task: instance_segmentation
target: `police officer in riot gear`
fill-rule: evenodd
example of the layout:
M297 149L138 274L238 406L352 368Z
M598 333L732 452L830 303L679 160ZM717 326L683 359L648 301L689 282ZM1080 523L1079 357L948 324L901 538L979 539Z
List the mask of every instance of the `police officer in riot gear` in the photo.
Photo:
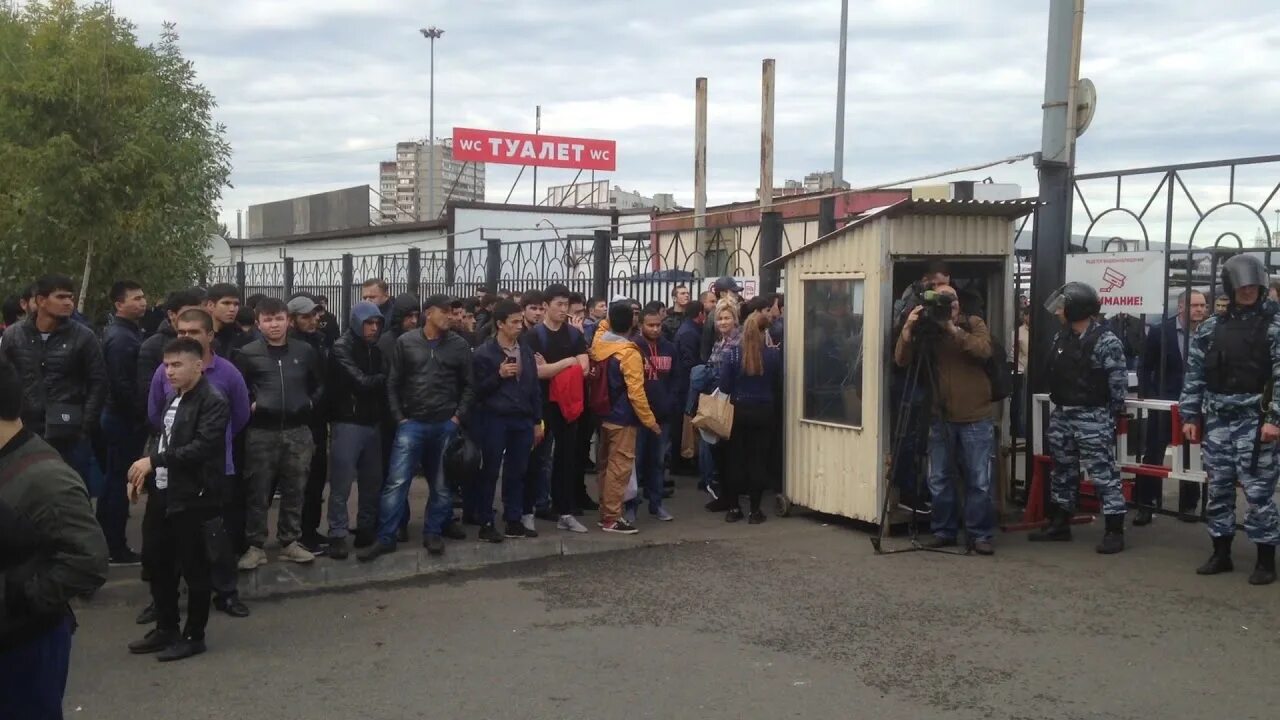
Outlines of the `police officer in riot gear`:
M1118 337L1095 318L1101 309L1097 290L1082 282L1069 282L1053 294L1045 306L1065 324L1054 338L1049 370L1052 409L1048 437L1053 466L1051 473L1051 502L1047 510L1049 526L1028 536L1031 541L1071 541L1070 518L1076 503L1080 479L1080 467L1083 462L1100 497L1105 520L1105 534L1096 552L1109 555L1123 551L1126 505L1114 452L1116 418L1123 412L1127 386L1127 366L1122 344Z
M1236 255L1223 264L1221 279L1229 305L1225 314L1212 317L1203 323L1190 342L1187 373L1180 401L1184 437L1194 442L1201 437L1200 425L1203 421L1203 465L1208 477L1207 524L1214 549L1211 558L1196 571L1207 576L1233 570L1231 546L1235 531L1236 481L1243 487L1248 506L1244 524L1247 536L1257 545L1257 562L1248 582L1262 586L1276 581L1275 549L1280 540L1280 515L1273 499L1280 467L1276 443L1280 438L1280 401L1272 389L1280 373L1280 305L1267 298L1268 275L1262 262L1253 255Z

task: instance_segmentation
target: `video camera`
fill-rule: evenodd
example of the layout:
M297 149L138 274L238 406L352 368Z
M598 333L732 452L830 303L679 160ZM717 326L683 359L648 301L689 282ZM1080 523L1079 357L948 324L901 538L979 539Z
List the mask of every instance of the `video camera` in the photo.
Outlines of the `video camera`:
M952 306L955 299L953 296L937 292L933 290L927 290L920 294L920 300L919 304L925 308L922 312L923 316L939 325L944 325L952 319Z
M940 328L951 320L953 296L935 292L932 284L918 281L912 285L897 324L898 328L904 324L906 319L916 307L923 307L921 314L921 319L931 321L917 324L917 333L926 333L933 329Z

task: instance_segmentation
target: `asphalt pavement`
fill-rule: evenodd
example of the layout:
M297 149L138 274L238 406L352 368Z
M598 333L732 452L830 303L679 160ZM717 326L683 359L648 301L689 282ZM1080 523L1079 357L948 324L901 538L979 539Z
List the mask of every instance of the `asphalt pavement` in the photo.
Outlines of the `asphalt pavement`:
M724 529L698 511L693 493L681 493L675 524L645 522L631 549L554 557L441 573L358 589L294 594L255 602L251 619L213 618L206 655L169 666L126 653L125 644L142 634L133 602L93 602L80 610L66 710L69 718L121 719L538 718L1124 718L1274 718L1280 710L1280 585L1256 589L1245 582L1253 551L1241 536L1237 542L1237 573L1201 579L1192 571L1209 553L1202 527L1160 518L1153 527L1128 530L1130 550L1107 558L1092 551L1102 528L1077 525L1074 544L1032 545L1022 535L1000 535L994 558L920 552L876 557L863 529L810 514ZM644 545L664 536L671 544Z

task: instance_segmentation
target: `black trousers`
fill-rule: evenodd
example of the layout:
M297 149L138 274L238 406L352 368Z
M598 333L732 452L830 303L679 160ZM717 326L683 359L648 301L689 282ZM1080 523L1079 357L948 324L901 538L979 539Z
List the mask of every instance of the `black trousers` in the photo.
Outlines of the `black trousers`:
M227 490L223 512L224 526L231 547L237 557L243 554L249 547L245 534L248 490L244 469L245 456L244 447L245 432L242 432L233 439L233 460L236 471L235 475L228 478L226 486Z
M739 404L734 406L734 418L732 431L724 457L727 466L722 474L722 495L736 506L741 494L749 494L751 511L760 510L764 490L771 485L773 462L772 454L779 438L772 405Z
M182 635L190 640L203 641L209 617L212 595L211 565L206 540L206 524L219 516L218 510L190 510L169 514L162 494L154 494L149 498L143 524L144 547L151 578L150 588L157 615L157 626L160 630L176 632L180 629L180 615L178 606L180 578L186 580L188 590L187 623Z
M1147 419L1145 451L1141 462L1151 465L1163 465L1167 449L1171 441L1171 419L1168 412L1152 411ZM1135 504L1142 507L1157 507L1161 499L1163 478L1138 477L1135 482ZM1178 511L1189 514L1198 513L1202 498L1202 492L1207 492L1207 487L1194 482L1180 481Z
M553 403L545 406L544 416L545 432L543 443L533 452L526 475L525 491L525 509L535 507L539 489L537 482L529 482L530 478L539 479L540 467L548 443L553 444L549 484L553 510L557 516L570 514L576 509L578 488L581 484L580 448L578 442L578 422L568 423L557 406Z
M301 515L301 539L313 541L320 537L319 526L323 514L324 494L328 479L328 423L321 423L310 428L315 446L304 491Z

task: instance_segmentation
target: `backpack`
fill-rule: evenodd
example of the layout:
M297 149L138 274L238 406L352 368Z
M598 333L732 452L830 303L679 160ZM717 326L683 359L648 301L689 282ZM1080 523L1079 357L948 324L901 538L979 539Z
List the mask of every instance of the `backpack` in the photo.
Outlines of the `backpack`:
M990 382L991 388L991 400L996 402L1001 401L1011 396L1013 392L1013 363L1009 361L1006 351L1002 344L993 337L991 341L991 355L984 363L984 370Z
M608 365L613 356L611 356L600 362L594 360L590 361L590 373L587 379L587 404L589 412L599 419L612 413L612 403L609 390Z

